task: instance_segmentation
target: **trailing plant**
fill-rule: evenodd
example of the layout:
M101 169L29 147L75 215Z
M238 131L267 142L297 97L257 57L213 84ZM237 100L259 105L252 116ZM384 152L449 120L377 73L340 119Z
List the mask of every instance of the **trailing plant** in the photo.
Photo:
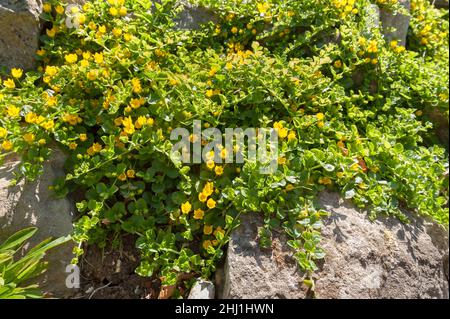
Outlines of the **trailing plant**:
M394 41L386 43L378 27L371 23L370 0L347 0L195 1L216 15L216 23L205 23L196 29L184 30L178 22L182 8L177 1L115 0L87 2L82 8L70 9L72 18L67 25L67 6L56 0L52 0L44 7L47 26L37 58L42 63L38 70L24 74L18 68L6 75L0 90L2 156L14 151L23 155L20 173L30 179L36 178L42 170L42 163L50 154L50 142L55 141L68 152L67 175L55 183L54 191L62 197L75 190L85 195L77 204L80 216L76 223L73 237L78 244L76 252L80 257L87 245L105 246L110 237L117 246L123 233L135 233L142 260L136 272L143 276L159 276L164 286L175 285L187 273L207 277L214 271L232 229L238 226L240 214L259 213L264 215L264 226L258 231L262 247L271 247L271 230L281 226L290 237L289 243L309 285L318 260L326 254L320 247L320 230L325 213L316 203L317 193L333 188L375 217L380 214L394 215L407 222L402 207L448 226L448 176L448 155L442 145L432 143L433 125L425 114L436 109L448 115L448 15L427 5L425 0L413 1L426 10L426 21L440 26L439 43L419 45L421 21L413 7L410 44L407 48ZM202 127L230 128L269 127L277 131L279 142L278 170L270 175L260 173L260 163L246 159L243 164L210 162L188 165L169 155L175 141L170 140L171 130L180 127L191 129L195 119L202 121ZM391 10L401 10L395 1L377 1Z

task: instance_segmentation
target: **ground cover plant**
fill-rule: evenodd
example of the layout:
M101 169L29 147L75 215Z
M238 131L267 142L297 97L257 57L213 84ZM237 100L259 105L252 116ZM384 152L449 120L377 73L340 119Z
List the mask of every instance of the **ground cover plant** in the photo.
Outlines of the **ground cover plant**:
M435 136L429 114L436 110L448 119L448 11L435 9L427 0L413 0L411 6L411 24L406 47L395 40L387 42L372 20L370 5L374 3L393 11L402 10L395 0L272 0L264 1L196 0L190 2L208 7L218 21L188 30L178 27L181 8L177 1L117 0L95 0L78 7L51 0L44 5L45 34L41 36L42 47L36 52L40 65L37 71L24 72L16 68L3 73L0 85L0 129L1 159L16 151L23 158L17 178L36 179L55 144L67 152L66 175L54 184L55 195L62 196L75 192L83 195L76 204L81 216L76 220L73 238L77 243L75 263L89 244L104 247L109 240L118 247L124 233L135 234L142 261L136 271L140 276L159 276L164 286L172 286L186 279L186 273L209 278L221 258L231 230L239 225L240 214L264 214L264 226L259 231L261 247L271 247L271 230L280 226L285 230L299 266L305 273L305 284L311 285L316 262L327 253L320 248L320 229L327 214L315 202L317 194L324 189L335 189L359 207L369 209L372 218L388 214L407 221L403 208L448 226L448 152ZM174 128L183 127L192 130L193 120L200 120L203 128L276 128L279 142L278 169L274 174L261 174L259 162L186 164L169 155L174 142L169 137Z

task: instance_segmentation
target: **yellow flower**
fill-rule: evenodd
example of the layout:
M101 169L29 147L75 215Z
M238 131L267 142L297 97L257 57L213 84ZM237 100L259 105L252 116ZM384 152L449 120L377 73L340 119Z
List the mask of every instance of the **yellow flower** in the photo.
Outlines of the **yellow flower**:
M220 153L221 158L224 159L227 157L227 152L225 148L223 148Z
M320 185L321 184L326 185L330 185L332 184L332 180L328 177L320 177L318 181Z
M50 96L47 98L46 105L51 106L55 106L57 102L57 98L54 96Z
M78 58L79 57L75 54L69 54L65 55L65 61L70 64L76 63Z
M44 3L43 6L43 11L47 13L51 12L52 8L51 4L49 3Z
M194 214L193 218L196 219L203 219L204 215L204 211L201 209L196 209L195 211L194 209Z
M77 17L77 22L80 24L84 24L86 21L86 16L83 14L79 14Z
M98 70L94 69L95 70L90 70L87 74L87 76L88 80L92 81L96 80L96 79L98 76ZM87 60L82 60L85 61Z
M63 6L59 5L55 8L55 10L56 12L61 15L62 14L63 14L65 9L64 8Z
M41 139L38 141L39 145L45 145L46 144L46 140L45 139Z
M205 235L209 235L212 234L213 230L213 226L211 225L204 225L203 232Z
M126 16L127 14L127 8L123 6L119 9L119 12L120 16Z
M128 42L129 40L130 42L133 36L131 34L127 33L123 35L124 39L124 40Z
M375 65L378 64L378 59L375 58L371 60L371 63Z
M58 68L55 66L47 66L45 69L45 74L46 74L51 77L55 76L58 72Z
M92 55L91 54L89 51L84 52L82 53L83 59L88 60L90 60Z
M97 64L102 64L104 60L104 57L102 53L95 53L94 55L94 59Z
M234 35L235 34L238 32L238 28L236 27L232 27L231 31Z
M123 119L123 123L122 124L124 127L124 132L129 135L134 133L135 132L135 128L132 120L131 117L126 117L128 118Z
M5 128L1 127L0 128L0 138L2 138L6 137L7 133L7 130Z
M378 51L377 42L378 41L372 40L371 40L368 47L367 52L372 53L376 53Z
M204 187L202 192L207 196L209 196L213 193L214 189L213 183L211 182L207 182L205 186Z
M147 120L145 116L139 116L137 120L135 122L135 124L134 124L137 129L139 129L145 125L147 124Z
M396 53L399 54L405 51L406 50L404 46L398 46L395 50Z
M204 202L207 200L208 194L207 196L204 192L200 192L202 193L199 193L198 197L199 201Z
M18 79L22 77L23 73L23 70L19 68L12 68L11 70L11 74L13 77Z
M273 127L274 129L278 130L282 128L283 128L283 124L280 122L274 122Z
M53 129L55 124L53 120L49 120L47 121L46 121L42 123L42 127L47 130L51 130Z
M35 138L35 135L32 133L27 133L23 135L23 139L28 143L30 144L34 142Z
M72 142L69 144L69 148L72 150L76 149L77 147L78 146L76 142Z
M117 8L113 7L110 7L109 9L109 13L113 16L117 16L119 12L118 12Z
M101 34L105 34L106 32L106 26L102 25L98 27L98 32Z
M119 173L118 179L122 181L124 181L128 178L127 177L125 173L121 173L120 175Z
M55 37L57 30L54 26L52 29L48 29L46 30L46 34L51 38Z
M91 21L92 22L89 22L88 26L90 30L96 30L97 28L97 27L95 23Z
M120 37L122 34L122 30L119 28L113 28L112 32L115 37Z
M191 211L192 207L192 206L189 201L187 201L181 205L181 210L183 214L187 214Z
M137 109L138 108L143 104L145 103L145 100L143 99L131 99L130 104L130 105L133 109Z
M7 151L12 149L13 145L10 141L6 140L4 140L1 146L2 146L3 149Z
M36 53L38 56L42 56L45 55L46 51L47 50L41 49L40 49L36 51Z
M102 145L98 143L94 143L92 146L93 151L96 152L100 152L102 149Z
M393 49L395 49L397 47L398 43L398 41L394 40L393 39L390 43L390 47Z
M212 244L211 240L207 240L203 241L202 247L206 250L210 247L212 246Z
M85 133L81 133L79 136L79 139L83 142L87 140L87 135Z
M270 3L266 2L262 3L258 3L257 6L257 10L258 10L260 14L265 14L270 7Z
M206 166L209 167L207 168L212 170L213 169L215 165L214 161L210 160L208 162L207 160Z
M283 165L286 164L287 161L285 157L279 157L277 162L278 162L279 165Z
M210 198L209 198L207 202L207 207L211 209L215 208L216 206L216 201L214 199Z
M216 166L214 170L215 170L215 174L218 176L222 175L224 171L222 166L218 166L220 165Z
M135 176L135 171L132 169L130 169L126 171L126 174L128 178L134 178Z
M285 128L280 128L279 130L278 128L278 133L279 137L283 139L286 138L287 134L288 136L288 130Z
M296 133L294 131L290 131L287 137L289 142L290 141L297 139L296 138Z
M13 80L12 79L8 79L4 81L3 84L6 88L10 89L14 89L15 88L15 84Z
M285 189L286 191L290 191L294 189L294 186L292 184L288 184Z
M12 117L16 117L20 115L20 110L21 110L20 108L13 105L11 105L7 108L7 112L8 116Z
M324 123L323 121L319 121L318 120L317 125L319 128L323 128L325 124Z
M316 116L317 120L322 121L324 118L325 117L323 113L317 113Z
M137 78L133 78L131 81L133 89L133 92L136 93L140 93L142 90L142 88L140 80Z
M206 92L206 97L210 98L211 97L214 95L214 91L212 89L208 89Z

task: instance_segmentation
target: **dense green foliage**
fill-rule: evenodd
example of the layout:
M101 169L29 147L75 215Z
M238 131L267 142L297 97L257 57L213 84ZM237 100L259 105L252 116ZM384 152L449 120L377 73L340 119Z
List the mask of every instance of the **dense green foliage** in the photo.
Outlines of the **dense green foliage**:
M265 225L259 231L261 245L269 248L272 228L283 227L291 239L289 243L301 268L309 274L316 269L315 261L326 254L320 247L321 218L327 215L315 204L316 194L325 189L336 189L360 207L368 208L372 217L382 214L394 215L406 221L402 207L448 225L448 178L444 173L448 166L448 153L437 141L427 114L436 109L448 118L448 11L434 9L426 0L413 0L411 27L406 49L396 41L386 43L379 29L371 23L370 0L294 0L250 1L196 0L216 14L217 23L204 24L200 29L186 30L176 27L181 8L171 0L152 3L146 0L95 0L73 15L80 28L67 28L63 6L56 0L52 0L43 17L49 24L37 57L43 63L39 71L15 75L0 86L0 111L7 115L0 120L0 136L4 153L15 151L23 155L21 173L32 179L40 173L42 161L50 155L49 144L55 140L68 154L66 177L55 184L54 189L61 196L75 190L85 195L77 205L81 215L76 224L74 238L79 244L76 253L81 256L84 244L105 246L110 238L118 246L123 232L136 234L142 260L137 272L144 276L159 275L165 285L174 285L184 272L209 277L220 257L230 230L238 225L241 213L264 213ZM223 132L226 127L275 127L279 136L279 166L276 174L260 175L258 163L248 161L244 164L184 164L169 156L173 142L169 138L172 129L178 127L192 128L193 120L201 120L204 127L217 127ZM377 2L393 10L400 10L394 0Z

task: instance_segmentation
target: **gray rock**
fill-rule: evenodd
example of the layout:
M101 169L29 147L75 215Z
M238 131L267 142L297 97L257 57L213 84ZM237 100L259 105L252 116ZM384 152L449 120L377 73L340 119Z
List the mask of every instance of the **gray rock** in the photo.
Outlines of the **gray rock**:
M383 30L383 32L387 42L389 42L392 40L398 40L401 45L406 46L406 38L410 20L410 16L405 15L401 14L394 14L390 11L385 9L380 9L380 18ZM399 0L399 3L410 13L410 0Z
M39 18L42 11L42 0L0 0L0 66L6 66L7 68L18 67L25 69L32 69L35 65L35 53L38 48L38 41L41 29Z
M209 22L218 23L218 17L208 8L192 4L187 1L178 1L178 7L180 11L178 18L175 20L176 24L175 28L183 30L194 30L199 29L201 25Z
M199 279L194 284L189 294L188 299L214 299L215 293L215 288L213 283L212 282Z
M258 214L247 214L241 216L241 226L231 233L224 269L224 276L223 291L217 295L225 299L242 299L255 298L259 299L276 298L304 298L307 294L307 289L302 284L304 275L299 272L295 261L291 256L291 250L286 244L286 238L282 231L274 233L272 249L260 249L257 238L258 228L263 224L262 217Z
M364 23L366 27L366 32L371 33L373 28L378 28L380 23L380 10L378 6L374 4L372 4L367 7L367 17L365 22Z
M371 223L365 212L360 212L351 205L342 201L340 196L335 193L323 192L319 197L319 204L332 214L324 223L322 245L327 254L324 260L319 263L319 269L315 274L315 297L322 298L448 298L448 230L425 219L411 216L411 224L404 224L393 218L380 218ZM232 234L228 249L224 272L225 279L223 294L219 293L223 298L307 298L311 296L303 283L305 275L299 271L292 257L292 251L286 244L286 239L282 231L274 233L272 249L264 250L259 248L257 240L257 228L262 225L262 218L255 214L243 216L241 226Z
M411 224L403 224L395 218L379 218L373 222L368 219L366 213L355 210L353 206L342 201L337 193L322 193L319 200L322 206L332 214L323 228L323 247L327 253L324 265L320 271L316 286L318 298L448 298L448 282L446 278L444 267L448 256L448 230L425 219L410 215Z
M63 174L63 165L66 158L61 151L55 151L50 161L45 163L43 175L31 184L21 181L15 186L9 186L14 178L13 173L18 166L18 161L10 161L0 167L0 210L0 242L4 240L18 230L27 227L33 226L38 228L37 232L30 240L25 249L32 247L48 237L56 238L69 235L72 231L72 218L76 208L69 199L55 199L52 193L48 188L53 182L54 178ZM73 242L68 242L49 251L45 258L49 263L49 269L39 280L42 290L56 297L67 297L74 293L73 289L68 289L65 283L68 273L64 272L72 259Z
M447 8L448 10L449 6L449 0L430 0L430 2L434 4L437 8Z

